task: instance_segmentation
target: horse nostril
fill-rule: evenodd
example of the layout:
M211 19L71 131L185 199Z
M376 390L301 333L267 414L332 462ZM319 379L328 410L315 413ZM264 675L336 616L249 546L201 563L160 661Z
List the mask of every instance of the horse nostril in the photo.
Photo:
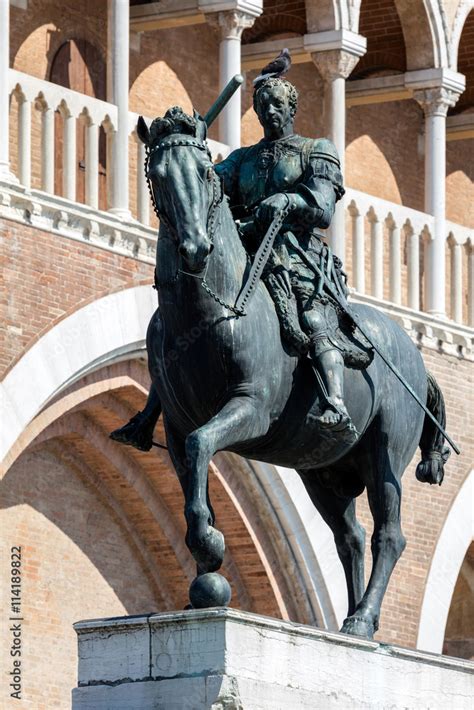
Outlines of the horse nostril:
M212 243L209 244L208 254L211 254L214 249L214 244Z
M178 249L179 254L184 257L187 255L187 250L185 246L184 245L180 245Z

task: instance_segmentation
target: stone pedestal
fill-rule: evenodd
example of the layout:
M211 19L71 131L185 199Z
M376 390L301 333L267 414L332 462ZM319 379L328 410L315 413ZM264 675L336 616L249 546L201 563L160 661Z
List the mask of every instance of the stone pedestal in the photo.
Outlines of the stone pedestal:
M79 642L79 685L73 692L73 710L198 710L210 708L214 710L326 710L339 709L408 710L471 710L474 693L474 664L466 661L371 642L292 623L229 609L211 609L77 622L75 626Z

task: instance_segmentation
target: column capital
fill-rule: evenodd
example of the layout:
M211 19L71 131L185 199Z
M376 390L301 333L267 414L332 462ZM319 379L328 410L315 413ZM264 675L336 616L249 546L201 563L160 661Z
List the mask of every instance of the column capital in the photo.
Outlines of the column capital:
M449 108L455 105L460 95L460 92L441 86L434 87L422 89L418 89L413 92L414 99L419 103L423 110L426 117L439 116L446 117Z
M329 82L339 78L347 79L360 59L360 56L355 55L345 50L337 49L311 53L311 58L323 80Z
M229 39L233 39L240 40L244 30L253 26L256 17L253 15L241 10L228 10L219 12L206 14L206 19L208 23L218 31L220 40Z

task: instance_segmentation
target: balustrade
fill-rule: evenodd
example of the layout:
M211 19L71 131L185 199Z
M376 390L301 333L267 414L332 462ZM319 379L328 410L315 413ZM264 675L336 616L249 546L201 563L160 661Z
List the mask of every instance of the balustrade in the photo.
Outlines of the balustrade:
M417 310L423 307L427 275L424 270L426 248L433 236L434 216L348 188L346 194L352 241L346 252L346 267L350 276L349 281L357 293L366 294L366 283L370 283L369 295ZM449 271L450 297L448 304L448 317L460 323L474 325L474 260L472 253L473 230L451 222L446 222L446 238L449 249L451 267ZM366 256L366 235L370 235L368 260ZM388 250L388 262L384 255Z
M10 155L16 155L16 171L19 183L27 189L36 188L53 195L56 189L62 197L72 201L83 201L94 210L113 207L112 180L130 180L130 209L137 222L147 226L154 223L144 171L145 148L136 134L137 115L130 111L128 125L130 165L136 164L136 170L130 170L131 177L113 163L113 147L117 132L117 106L10 69L9 74L9 91L16 103L17 114L16 145L10 145ZM348 188L345 199L348 237L346 241L345 268L349 275L349 283L357 292L416 310L424 307L429 275L425 273L426 253L434 233L434 216ZM448 318L474 326L474 279L473 230L446 221L446 231ZM208 141L214 159L225 157L229 149L224 144ZM102 164L107 164L107 182L99 180ZM84 159L79 160L79 141L83 141ZM78 182L78 169L84 169L84 181ZM32 165L32 155L39 156L37 167ZM33 116L33 112L40 112L40 122Z

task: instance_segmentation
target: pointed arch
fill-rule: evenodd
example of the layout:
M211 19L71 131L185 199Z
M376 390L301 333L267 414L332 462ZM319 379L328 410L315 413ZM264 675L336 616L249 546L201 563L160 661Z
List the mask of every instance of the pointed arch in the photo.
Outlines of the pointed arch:
M449 610L454 589L463 560L474 536L474 470L471 470L454 500L443 526L432 560L425 587L418 631L417 648L436 653L442 653L443 643Z
M458 64L458 55L461 36L470 13L474 11L474 0L461 0L457 9L453 24L449 46L449 65L453 70L457 70Z

